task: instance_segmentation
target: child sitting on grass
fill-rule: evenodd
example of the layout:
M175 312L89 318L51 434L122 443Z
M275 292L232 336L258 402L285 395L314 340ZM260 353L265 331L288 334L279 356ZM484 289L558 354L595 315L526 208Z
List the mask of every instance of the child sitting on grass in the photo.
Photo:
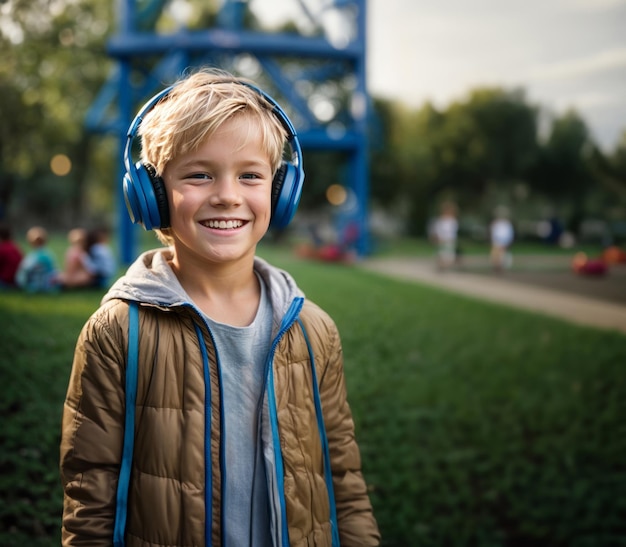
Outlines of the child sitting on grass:
M0 225L0 290L4 288L11 288L15 287L16 283L15 279L16 273L23 258L23 253L13 238L11 227L3 221Z
M47 246L48 240L47 232L43 227L35 226L28 230L26 236L27 241L31 247L31 249L22 260L16 274L16 284L22 289L29 293L50 292L58 290L58 285L56 281L58 274L58 270L55 257Z

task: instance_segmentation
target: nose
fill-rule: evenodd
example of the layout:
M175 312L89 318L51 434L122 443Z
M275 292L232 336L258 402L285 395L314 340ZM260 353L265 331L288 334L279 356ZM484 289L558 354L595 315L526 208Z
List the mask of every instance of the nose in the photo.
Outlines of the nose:
M216 179L216 180L212 187L213 191L210 198L211 205L218 207L228 207L235 206L241 203L241 195L238 181L235 177L223 176Z

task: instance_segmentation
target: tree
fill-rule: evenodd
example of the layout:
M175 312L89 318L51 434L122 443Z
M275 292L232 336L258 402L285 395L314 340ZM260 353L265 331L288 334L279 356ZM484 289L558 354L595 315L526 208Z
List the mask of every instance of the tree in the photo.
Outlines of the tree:
M569 219L567 223L570 230L577 232L585 210L585 201L595 184L596 180L591 168L591 158L594 147L584 120L574 110L570 110L553 120L548 138L543 147L532 178L535 189L543 194L559 205L570 209Z
M88 107L105 78L109 64L104 51L104 42L109 29L112 15L110 3L95 0L63 1L52 4L44 0L8 0L0 26L0 44L2 48L0 59L0 87L4 93L1 109L4 128L0 131L0 186L7 210L14 208L37 215L38 219L51 214L53 218L45 218L50 222L58 222L70 215L71 219L77 218L84 203L88 183L104 184L107 169L92 169L92 164L99 159L92 154L90 135L84 130L83 119ZM73 168L67 176L52 175L49 165L51 157L59 153L69 156ZM24 222L32 221L20 214ZM10 181L21 181L18 186Z
M370 169L370 189L372 201L380 205L387 207L391 205L398 195L403 193L403 178L402 174L403 168L402 163L398 157L398 143L393 132L395 124L402 118L396 113L396 106L389 101L379 99L373 101L372 114L370 122L369 138L371 154Z
M626 194L626 130L622 133L620 141L617 144L609 159L612 173L614 175L616 192L620 194L623 198Z
M415 113L397 110L389 133L392 144L389 156L396 158L402 183L398 185L399 193L408 197L411 203L410 224L412 233L423 233L429 216L433 215L439 201L449 199L462 202L468 208L479 209L488 190L495 185L502 194L512 194L512 185L526 177L538 155L537 128L538 109L526 102L524 93L520 90L505 90L497 88L480 88L471 92L465 100L452 103L447 109L440 111L427 102Z
M438 184L442 189L451 188L464 200L475 203L493 185L505 193L511 193L512 184L524 179L531 168L538 153L537 130L537 108L527 103L523 91L515 89L509 91L497 88L483 88L472 91L466 101L453 103L444 113L444 119L439 140Z

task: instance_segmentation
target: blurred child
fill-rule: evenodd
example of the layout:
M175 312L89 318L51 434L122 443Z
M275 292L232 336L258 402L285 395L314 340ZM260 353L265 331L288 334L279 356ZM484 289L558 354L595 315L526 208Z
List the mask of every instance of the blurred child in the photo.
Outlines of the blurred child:
M28 292L49 292L59 289L56 280L58 275L58 271L55 258L52 252L47 248L48 238L47 231L41 227L37 226L29 229L26 235L27 241L31 247L31 251L28 252L21 262L16 275L16 283L22 289Z
M492 266L496 271L500 271L510 268L513 260L510 249L514 239L514 228L508 216L508 210L503 207L498 207L495 212L495 217L490 226L490 233L491 245L490 258Z
M94 277L91 272L87 269L86 264L89 259L87 251L87 231L82 228L74 228L68 232L68 239L69 245L65 253L64 268L57 278L59 284L64 288L71 288L88 287L94 285Z
M454 265L457 259L457 235L458 231L457 208L455 204L451 202L444 202L441 207L441 214L435 221L431 234L437 246L437 265L440 270L444 270L449 268Z
M0 223L0 288L16 287L15 276L23 257L23 253L12 237L12 231L9 225L5 223Z
M85 262L86 268L92 277L92 285L101 288L108 288L117 270L117 264L112 250L109 243L109 231L103 227L99 227L89 231L87 235L87 254Z

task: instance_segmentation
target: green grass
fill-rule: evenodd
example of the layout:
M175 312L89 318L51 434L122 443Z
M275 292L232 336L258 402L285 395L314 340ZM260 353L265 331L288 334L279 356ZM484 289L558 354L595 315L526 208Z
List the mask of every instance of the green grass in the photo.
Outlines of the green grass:
M407 283L391 281L349 267L299 263L291 259L283 263L294 274L305 292L333 315L343 335L347 380L375 509L387 545L626 545L626 460L626 402L626 336L573 326L564 322Z
M59 295L28 295L16 292L0 292L0 414L2 426L0 435L0 546L36 546L59 545L61 497L58 463L61 415L63 402L70 371L74 344L82 325L91 312L97 307L101 294L95 291L84 291Z
M334 316L342 335L348 390L372 501L386 546L626 546L626 335L580 327L557 320L467 298L420 285L391 280L353 267L300 261L284 251L265 245L259 253L292 273L308 296ZM95 291L47 296L0 293L0 334L1 362L0 411L2 418L0 466L1 496L0 545L58 545L62 494L57 471L60 418L75 339L85 319L97 307L101 294Z

